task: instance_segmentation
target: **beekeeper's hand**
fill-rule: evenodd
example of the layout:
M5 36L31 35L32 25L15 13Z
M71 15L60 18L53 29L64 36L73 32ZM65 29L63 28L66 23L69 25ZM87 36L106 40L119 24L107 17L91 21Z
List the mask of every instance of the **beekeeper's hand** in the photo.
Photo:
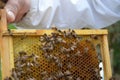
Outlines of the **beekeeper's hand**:
M8 2L7 2L5 7L7 14L7 19L8 23L14 22L18 22L20 19L21 21L21 19L25 14L26 13L27 13L30 8L30 0L8 0Z

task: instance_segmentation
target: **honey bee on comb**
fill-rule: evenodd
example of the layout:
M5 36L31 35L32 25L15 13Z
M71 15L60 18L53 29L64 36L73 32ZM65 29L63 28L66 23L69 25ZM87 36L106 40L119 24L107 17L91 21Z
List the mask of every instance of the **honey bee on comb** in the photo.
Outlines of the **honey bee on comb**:
M57 31L58 30L57 27L52 27L52 30L56 30Z
M98 40L99 39L97 35L91 35L90 37L95 40Z
M16 69L14 67L12 70L12 76L15 80L19 80Z
M20 51L19 53L20 57L27 55L27 53L23 51Z
M3 80L12 80L12 78L11 77L7 77Z
M67 68L70 69L73 67L71 63L69 62L68 61Z
M62 78L64 75L65 74L61 71L57 71L59 72L56 72L56 75L58 79Z
M81 80L80 77L76 77L78 78L75 80Z
M37 59L38 61L39 56L38 56L35 54L28 55L28 53L24 51L21 51L17 53L19 53L17 60L16 58L15 61L15 68L12 68L12 72L11 70L12 73L10 78L8 77L5 78L5 80L21 80L21 77L24 77L28 75L28 73L32 72L31 68L34 67L36 67L36 69L39 65ZM31 77L27 79L30 80L36 80L36 79L32 77L34 76L29 76Z
M109 80L117 80L113 75Z
M94 74L97 78L98 79L102 79L102 77L100 75L100 70L102 69L96 69L98 68L94 69L94 73L96 74Z
M34 78L29 78L26 80L37 80Z

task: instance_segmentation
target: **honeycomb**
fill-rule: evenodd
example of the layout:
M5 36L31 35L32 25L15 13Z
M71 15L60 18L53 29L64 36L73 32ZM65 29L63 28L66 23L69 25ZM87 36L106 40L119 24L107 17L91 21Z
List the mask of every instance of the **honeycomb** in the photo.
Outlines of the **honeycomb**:
M44 79L44 77L42 73L46 72L48 73L44 75L53 76L56 74L60 71L64 73L68 71L71 72L72 76L72 79L68 79L64 77L57 79L55 80L100 80L95 74L95 69L99 69L99 64L98 53L99 53L96 49L96 45L101 45L101 36L97 36L97 38L92 38L91 35L84 36L80 35L79 36L79 42L77 44L77 48L75 48L75 50L69 53L68 56L65 55L60 52L60 48L62 47L66 47L66 48L70 46L69 44L73 42L77 42L77 40L73 38L69 39L68 38L64 38L67 44L57 44L57 45L54 50L50 51L49 53L53 55L54 55L60 59L62 63L62 67L58 67L54 62L55 61L49 61L44 55L45 53L41 50L41 46L42 42L40 42L40 36L13 36L13 43L14 55L14 59L17 59L19 55L18 53L21 51L24 51L28 53L26 54L35 54L39 56L38 63L39 61L39 66L37 67L31 67L31 71L21 77L20 76L20 80L29 80L28 78L32 76L33 78L34 76L35 80L53 80L51 79ZM77 51L80 51L80 55L79 56L75 56L75 53L77 53ZM99 73L98 75L100 75Z

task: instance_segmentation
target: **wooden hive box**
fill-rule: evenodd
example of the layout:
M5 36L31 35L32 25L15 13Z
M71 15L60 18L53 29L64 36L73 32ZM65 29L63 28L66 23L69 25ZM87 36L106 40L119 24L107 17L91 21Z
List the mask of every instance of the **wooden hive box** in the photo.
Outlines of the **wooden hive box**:
M14 59L18 57L18 52L23 50L27 52L28 52L28 54L34 53L40 56L40 58L39 62L41 63L41 67L40 67L36 69L32 69L34 72L30 74L37 78L37 80L41 80L39 76L38 76L42 70L47 70L50 72L51 72L57 69L53 67L55 66L47 66L48 64L42 56L43 56L42 52L39 49L40 44L41 44L39 41L39 37L45 33L48 34L52 34L50 33L54 31L52 30L10 30L10 32L7 28L6 17L5 11L4 10L0 10L0 46L1 62L2 80L4 80L5 77L10 76L11 72L11 69L14 68L15 64L14 63ZM100 46L100 53L102 57L103 66L104 72L104 80L109 80L112 76L110 60L110 58L108 46L107 34L108 34L107 30L75 30L76 34L77 34L83 38L83 42L81 42L80 49L81 50L90 44L86 44L86 42L84 42L87 39L91 39L90 37L91 35L95 35L98 36L99 39L97 40L92 39L94 45L99 44ZM93 58L96 56L96 52L90 48L92 50L89 50L89 55L88 57L80 58L69 59L69 62L73 63L73 65L76 65L71 70L76 78L80 76L81 78L85 80L87 79L93 80L94 78L93 79L91 78L91 74L89 74L90 70L89 70L86 68L98 67L98 62L96 58ZM66 62L65 58L63 58L64 62L64 64L65 66L67 62ZM66 69L64 65L63 71L64 70ZM21 80L25 80L23 77ZM88 78L83 78L86 77ZM68 41L70 41L69 39ZM87 63L88 62L90 63ZM87 69L84 69L85 68Z

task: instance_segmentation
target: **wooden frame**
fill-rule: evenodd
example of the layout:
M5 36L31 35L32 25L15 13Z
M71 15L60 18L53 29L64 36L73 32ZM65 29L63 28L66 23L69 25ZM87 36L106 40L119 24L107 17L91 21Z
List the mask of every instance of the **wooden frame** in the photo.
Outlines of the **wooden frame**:
M44 34L45 33L50 34L50 33L54 31L52 30L13 30L9 31L7 30L6 15L4 10L0 10L0 18L1 16L0 25L0 51L1 55L2 71L2 80L7 76L11 75L10 74L11 67L12 69L14 66L13 47L13 43L12 36L17 35L21 36L22 35L35 36L39 36ZM111 68L110 59L108 45L107 34L108 34L107 30L75 30L77 34L82 35L92 35L90 34L101 35L102 37L102 43L101 52L102 50L101 54L103 59L104 73L104 80L108 80L112 77L112 73Z

